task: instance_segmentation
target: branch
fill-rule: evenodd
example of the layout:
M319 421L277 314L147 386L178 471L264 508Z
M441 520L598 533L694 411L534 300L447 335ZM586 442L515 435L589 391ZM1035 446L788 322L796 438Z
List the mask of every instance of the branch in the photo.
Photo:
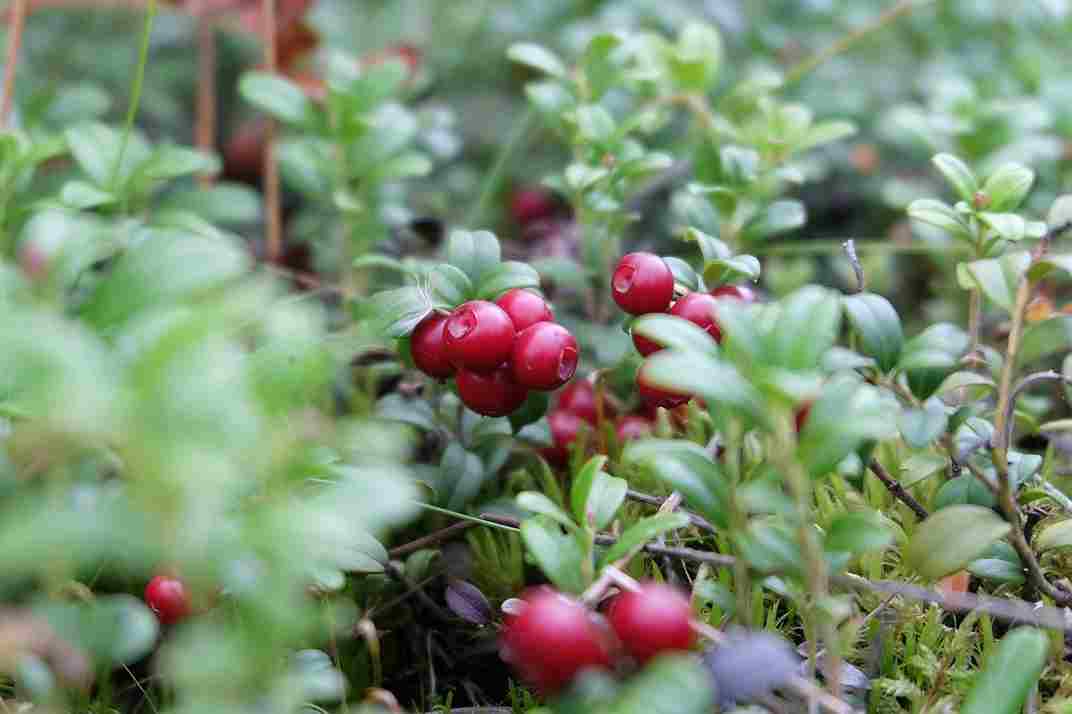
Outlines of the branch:
M866 288L865 276L862 265L857 254L854 240L850 238L842 243L842 247L850 263L855 275L857 285L855 292L858 293L864 292Z
M1002 420L1005 426L1005 432L1003 436L1003 444L1006 449L1012 444L1014 425L1013 416L1017 400L1021 393L1037 383L1047 381L1057 381L1072 385L1072 379L1052 370L1031 374L1021 379L1011 390L1006 404Z
M928 511L909 493L903 487L876 459L872 459L869 464L869 467L872 472L885 486L891 494L911 509L920 520L925 520L929 515Z
M637 502L660 507L665 503L664 499L631 489L627 490L627 498ZM700 515L679 508L677 512L686 514L692 524L702 529L712 532L717 532L716 527Z
M0 99L0 128L7 128L13 103L16 71L27 12L27 0L14 0L12 8L12 15L11 26L8 33L8 42L6 62L3 75L2 99Z

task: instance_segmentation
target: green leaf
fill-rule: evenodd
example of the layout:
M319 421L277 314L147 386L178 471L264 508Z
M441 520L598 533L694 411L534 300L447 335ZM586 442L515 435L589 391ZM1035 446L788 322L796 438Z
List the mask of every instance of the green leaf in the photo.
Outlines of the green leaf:
M807 421L798 437L798 455L813 477L817 478L833 472L841 461L868 441L882 440L890 437L896 428L897 403L887 399L880 390L865 384L853 377L847 376L833 379L825 385L817 400L812 404Z
M168 180L198 174L217 174L220 169L219 159L215 156L192 148L173 145L163 145L155 148L149 158L138 167L138 172L148 178L158 180Z
M990 175L981 189L990 198L989 209L998 212L1014 210L1018 207L1030 190L1034 180L1034 173L1026 167L1015 163L1009 163L1001 166Z
M1072 274L1072 255L1057 255L1049 254L1032 264L1028 272L1029 277L1034 283L1046 277L1055 270L1063 271L1065 273Z
M435 300L444 303L450 307L454 307L464 302L473 296L474 289L469 277L459 268L447 263L442 263L434 266L427 274L429 288Z
M717 345L711 337L704 329L689 321L673 315L661 314L647 314L634 319L630 326L630 333L644 337L664 347L692 351L709 354L717 354Z
M1023 627L1010 631L1000 642L995 652L987 659L983 670L977 675L961 709L961 714L1018 714L1040 677L1048 657L1050 646L1049 637L1038 629Z
M712 710L715 700L711 678L697 659L683 655L665 655L656 659L628 680L617 700L601 714L706 714Z
M81 169L101 188L110 188L114 177L116 187L125 185L137 167L149 158L151 151L148 143L139 131L131 131L123 155L122 164L116 172L116 166L123 143L122 133L111 127L95 122L90 122L69 128L64 134L72 154Z
M826 144L841 140L857 133L857 128L853 123L845 121L826 121L815 125L808 129L803 138L794 144L794 152L802 152Z
M198 187L179 192L166 198L160 210L179 211L186 211L197 214L204 219L213 223L234 224L255 222L260 218L262 203L259 194L248 186L235 183L218 183L208 188Z
M1066 352L1072 349L1072 315L1060 315L1031 324L1024 330L1018 362L1022 365L1028 365L1059 352Z
M481 299L490 300L513 288L540 288L540 276L534 268L525 263L514 261L506 261L495 266L486 271L478 285L477 292L477 297Z
M700 395L710 406L732 409L758 423L766 422L766 417L762 397L758 391L734 366L707 353L670 349L661 351L647 358L644 368L646 377L656 386L676 393Z
M510 60L530 67L544 73L561 79L566 77L568 71L566 65L551 51L539 45L531 43L515 43L508 48L507 56Z
M669 55L670 74L676 84L684 90L705 93L710 90L717 78L723 51L722 40L717 28L705 23L689 22L682 28L675 44Z
M1025 583L1024 569L1018 555L1013 547L1007 541L997 541L979 558L971 562L968 567L969 572L977 577L994 582L1017 585Z
M843 297L843 304L849 320L858 337L858 350L864 354L875 358L882 371L889 372L898 364L904 343L904 337L900 319L895 309L884 297L871 293L864 293Z
M536 514L548 517L553 520L571 530L577 528L577 524L561 508L545 495L539 492L531 491L525 491L518 494L515 500L518 507Z
M595 471L585 501L583 516L583 522L597 530L604 528L610 524L625 499L629 484L623 479L611 476L603 471Z
M1066 194L1057 197L1051 207L1048 213L1046 222L1051 229L1062 227L1072 222L1072 194Z
M955 237L967 238L971 235L968 225L961 216L950 206L944 202L932 199L918 199L913 201L908 205L907 212L912 219L937 227Z
M643 518L632 525L623 533L616 543L609 548L599 561L601 567L614 562L663 533L682 528L687 527L690 521L687 515L683 513L663 513Z
M802 202L794 200L779 200L769 205L747 228L748 232L760 237L768 237L782 234L803 226L806 221L806 211Z
M726 507L728 496L728 485L718 465L702 447L694 443L681 440L644 439L629 443L623 451L622 462L637 464L646 467L657 477L682 494L687 504L713 523L721 527L727 527Z
M705 262L720 259L726 259L732 257L732 252L728 246L722 241L695 228L689 227L684 230L681 236L683 240L696 243L701 252L701 256Z
M690 264L683 260L672 256L663 257L664 262L669 266L673 275L675 283L683 286L690 291L697 291L702 289L700 279L695 271Z
M509 421L514 433L520 432L523 428L540 420L547 414L551 396L546 392L530 390L526 400L518 410L509 415Z
M973 474L963 474L963 475L955 477L944 483L935 495L933 505L936 510L947 508L951 506L967 504L991 508L996 504L996 499L990 490Z
M449 235L446 251L447 262L464 271L475 285L480 285L484 275L500 264L501 250L498 240L492 233L485 231L471 231L456 230Z
M941 153L933 156L932 161L959 197L970 204L973 200L975 194L979 189L978 180L968 166L957 157L947 153Z
M703 273L704 279L708 285L714 286L725 283L741 282L745 280L752 281L758 280L761 269L760 261L752 255L739 255L724 259L718 258L709 261L705 261Z
M948 422L948 416L940 405L927 404L922 408L906 408L900 413L899 426L902 435L908 445L914 448L922 448L932 443L945 432Z
M445 309L452 306L436 301L428 290L423 290L415 286L407 286L381 292L374 295L368 303L370 314L382 333L388 337L396 338L406 336L430 313L438 307Z
M987 259L957 264L957 279L961 287L968 290L979 289L989 299L1008 312L1012 312L1019 280L1030 263L1030 256L1025 252L1015 252L996 259Z
M157 641L159 630L157 618L143 602L129 595L108 595L97 597L85 603L70 603L52 602L35 609L35 613L48 622L60 638L71 645L87 650L100 664L112 666L132 664L151 652Z
M66 182L61 190L60 199L66 205L79 210L86 210L114 203L118 200L112 193L99 189L93 184L78 180Z
M1072 520L1063 520L1046 526L1035 539L1035 546L1042 552L1050 550L1072 546Z
M596 104L585 104L576 109L573 116L581 138L587 142L600 143L606 143L614 137L617 128L613 119L607 110Z
M1027 232L1027 222L1019 215L1012 213L981 212L977 214L980 221L986 225L1004 240L1012 242L1018 241L1024 238Z
M840 297L832 291L812 285L800 289L778 302L779 311L774 324L767 336L767 354L765 358L770 364L793 370L816 369L823 354L836 343L841 323L842 310Z
M836 516L827 530L824 546L827 551L839 551L857 554L883 549L893 542L893 534L880 514L872 511L853 511Z
M521 536L527 551L546 576L561 590L571 593L581 593L586 585L582 576L583 552L578 540L571 535L563 533L555 522L545 517L536 517L524 520L521 525Z
M314 113L313 105L298 85L278 75L259 71L252 71L244 74L239 82L239 93L250 104L275 118L292 125L299 126L309 123Z
M963 569L971 562L983 554L991 544L1007 534L1012 527L990 509L974 505L954 505L935 512L920 524L905 549L905 562L923 577L936 580Z

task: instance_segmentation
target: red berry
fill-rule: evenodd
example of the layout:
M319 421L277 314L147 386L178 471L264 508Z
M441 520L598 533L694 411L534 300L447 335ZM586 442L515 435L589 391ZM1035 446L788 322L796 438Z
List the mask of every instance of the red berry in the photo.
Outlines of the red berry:
M616 426L616 434L617 438L620 443L627 441L644 437L651 435L653 428L651 421L641 416L629 415L619 419Z
M646 338L634 332L632 334L632 341L639 354L646 357L662 349L662 346L647 338Z
M692 292L685 295L678 300L670 310L670 314L686 319L702 328L717 342L721 342L721 332L715 320L714 310L717 303L716 297L705 293Z
M731 298L739 300L746 303L752 303L757 301L757 295L753 289L745 285L722 285L710 291L711 295L718 298Z
M589 422L577 414L564 410L560 408L548 415L548 421L553 445L540 451L546 459L553 464L560 466L565 464L568 460L570 448L584 429L590 428Z
M578 363L579 351L576 339L567 329L553 322L540 322L520 332L515 340L511 356L511 364L515 381L528 388L548 391L560 387L574 376Z
M525 402L529 390L513 381L510 365L503 365L491 373L481 373L459 368L456 377L456 385L460 399L472 411L486 416L497 417L505 416L517 410Z
M455 366L472 371L489 372L496 369L509 358L516 333L514 326L509 316L502 308L491 302L478 300L465 303L455 309L444 326L446 355Z
M593 614L577 601L549 589L542 589L526 595L520 614L507 619L501 642L503 658L512 664L525 680L544 693L553 693L568 684L584 669L592 668L609 669L611 665L609 639L596 622Z
M523 226L531 222L551 217L556 211L557 203L553 194L539 187L525 187L514 192L510 199L510 214L517 223Z
M432 312L417 325L411 337L411 353L415 364L422 372L436 379L444 379L454 374L455 369L447 357L445 346L444 328L448 319L447 315Z
M638 591L625 592L615 598L609 608L607 615L612 628L626 650L637 660L642 663L663 652L690 650L695 640L695 636L689 624L691 613L689 598L671 586L657 583L644 583Z
M147 604L163 624L173 624L187 617L191 611L189 595L183 582L175 577L159 575L152 578L145 590L144 597Z
M557 402L557 410L570 412L580 417L591 424L595 424L597 420L597 410L595 390L591 382L584 380L576 380L562 390L559 394ZM604 406L604 416L613 417L612 409L605 401Z
M636 378L636 383L640 397L647 404L652 407L664 407L670 410L689 401L691 395L676 393L659 388L652 384L646 373L646 364L639 369Z
M809 401L801 405L795 412L794 417L796 432L799 434L803 429L809 417L813 402Z
M674 280L670 268L659 256L649 253L636 252L623 256L615 268L611 281L613 298L623 311L636 315L665 311L669 306L673 296Z
M507 291L494 302L505 311L511 319L516 331L520 332L539 322L548 322L553 321L552 311L544 299L535 293L524 289L515 288Z

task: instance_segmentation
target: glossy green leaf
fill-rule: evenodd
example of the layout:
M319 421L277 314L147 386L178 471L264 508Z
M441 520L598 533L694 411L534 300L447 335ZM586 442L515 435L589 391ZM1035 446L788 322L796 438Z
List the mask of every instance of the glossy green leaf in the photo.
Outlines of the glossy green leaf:
M914 448L922 448L932 443L944 433L948 422L948 416L940 405L927 404L922 408L910 408L902 410L899 420L899 427L902 435L908 445Z
M767 417L763 407L762 396L750 382L733 366L711 355L693 350L688 351L671 349L661 351L647 358L644 375L656 386L677 393L699 395L710 405L733 410L757 422L763 423Z
M505 261L485 271L478 285L477 297L481 299L490 300L511 289L518 288L540 288L540 277L536 270L525 263L514 261Z
M976 676L961 709L961 714L1019 714L1032 689L1037 683L1047 660L1050 647L1049 637L1043 632L1034 628L1022 627L1011 631L1003 637L993 655L988 658L983 670Z
M687 505L700 513L713 523L723 527L727 525L726 507L728 496L728 486L719 466L705 450L697 444L681 440L645 439L629 443L624 450L622 456L623 463L634 463L645 467L674 490L681 492Z
M278 75L259 71L252 71L243 75L239 84L239 92L243 98L253 106L286 123L298 126L309 123L314 111L312 103L298 85Z
M918 199L908 204L907 213L913 219L936 227L955 237L966 238L970 236L969 227L962 217L950 206L944 202L932 199Z
M1028 272L1030 279L1036 282L1048 276L1055 271L1059 271L1068 274L1072 274L1072 255L1065 254L1061 255L1049 254L1032 264Z
M446 252L447 262L464 271L475 285L480 285L484 276L500 264L501 250L498 240L492 233L485 231L466 231L458 230L452 232L448 239Z
M101 664L112 666L133 664L150 652L156 644L159 633L159 625L156 617L143 602L129 595L107 595L82 603L70 603L52 602L34 610L67 642L86 650Z
M751 255L739 255L727 258L718 258L713 260L705 261L703 275L706 282L712 286L728 283L747 281L755 281L759 278L761 267L759 260Z
M563 591L570 593L580 593L587 586L582 577L583 552L579 543L571 534L561 532L559 525L552 520L544 517L527 518L521 525L521 534L526 550L550 581Z
M836 516L832 521L827 531L824 546L829 551L840 551L858 554L882 549L893 543L893 534L889 529L885 521L878 513L871 511L852 511Z
M576 479L582 482L579 490L575 484L571 496L574 512L578 517L578 521L598 530L605 528L612 522L618 510L625 499L629 484L623 479L611 476L598 467L592 470L592 466L605 461L605 457L597 457L590 460ZM578 503L582 504L579 513L577 507Z
M805 286L778 302L779 311L774 324L768 334L766 359L771 365L796 370L816 369L822 355L835 344L840 329L842 312L840 298L836 293L817 286Z
M1048 525L1042 530L1035 539L1035 546L1041 551L1045 551L1072 546L1072 520L1063 520Z
M979 212L978 219L1006 241L1014 242L1023 239L1027 234L1027 222L1017 214L1009 213Z
M424 290L415 286L404 287L377 293L369 302L370 313L384 335L390 337L400 337L410 334L423 319L436 308L450 308L449 304L437 301L428 290Z
M701 289L700 278L692 267L684 260L671 256L662 258L670 268L673 275L675 283L682 286L691 291L696 291Z
M892 304L882 296L871 293L864 293L844 297L843 302L846 314L858 338L858 350L864 354L875 358L882 370L888 372L898 364L904 343L904 337L900 319Z
M1072 315L1058 315L1042 321L1029 324L1023 332L1020 352L1018 360L1020 365L1029 365L1057 353L1066 353L1072 349Z
M813 477L817 478L833 472L840 461L869 441L886 439L895 433L898 404L887 399L881 391L852 377L830 380L810 408L809 415L798 437L798 455Z
M935 512L921 523L906 547L904 556L906 564L925 578L936 580L962 569L985 552L990 545L1007 534L1012 527L990 509L975 505L954 505Z
M663 513L643 518L630 526L606 552L601 559L600 565L606 565L614 562L661 534L688 526L690 521L687 515L682 513Z
M978 180L968 166L956 156L946 153L941 153L933 156L932 161L960 198L970 203L979 189Z
M796 229L804 225L806 221L806 211L804 206L801 202L793 200L779 200L768 206L758 218L746 228L749 232L761 237L768 237L782 234Z
M933 502L933 509L938 510L955 505L962 505L966 504L992 508L996 505L996 500L993 494L975 475L969 473L955 477L944 483L935 495Z
M616 701L606 709L605 714L706 714L711 711L715 701L715 695L710 676L696 659L681 655L666 655L656 659L629 679Z
M472 297L474 292L473 286L467 275L460 269L448 263L440 263L427 272L428 285L434 300L438 303L442 303L450 307L454 307L464 302Z
M1024 569L1018 555L1013 547L1007 541L996 541L981 557L969 563L968 570L976 577L998 583L1018 585L1025 582Z
M717 345L708 333L702 328L687 320L673 315L659 314L647 314L639 317L632 321L630 328L631 333L642 336L664 347L710 354L717 353Z
M508 48L507 56L510 60L530 67L546 74L559 78L566 77L567 69L564 63L551 51L539 45L531 43L515 43Z
M732 252L724 242L695 228L689 227L684 230L681 237L684 240L696 243L700 250L701 256L705 262L713 260L732 258Z
M516 497L515 502L519 508L540 515L545 516L570 529L574 529L578 526L561 508L545 495L539 492L531 491L524 491Z
M1008 312L1012 311L1018 283L1030 262L1030 256L1024 252L1006 254L1003 258L978 260L968 263L957 264L957 279L961 287L968 290L979 289L989 299Z
M1024 166L1014 163L1009 163L1001 166L992 173L983 184L982 190L990 200L989 209L998 212L1016 210L1030 190L1034 180L1034 172Z

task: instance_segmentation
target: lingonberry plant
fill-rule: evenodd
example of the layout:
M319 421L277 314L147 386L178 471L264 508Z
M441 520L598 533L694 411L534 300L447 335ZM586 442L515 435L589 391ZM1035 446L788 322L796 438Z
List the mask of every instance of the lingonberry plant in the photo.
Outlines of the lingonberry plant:
M1072 360L1068 86L1059 74L1070 16L1062 3L738 3L461 3L358 3L335 0L137 0L105 12L99 0L15 0L4 18L8 48L0 105L0 712L422 712L595 714L746 712L1057 714L1072 704L1069 443Z

